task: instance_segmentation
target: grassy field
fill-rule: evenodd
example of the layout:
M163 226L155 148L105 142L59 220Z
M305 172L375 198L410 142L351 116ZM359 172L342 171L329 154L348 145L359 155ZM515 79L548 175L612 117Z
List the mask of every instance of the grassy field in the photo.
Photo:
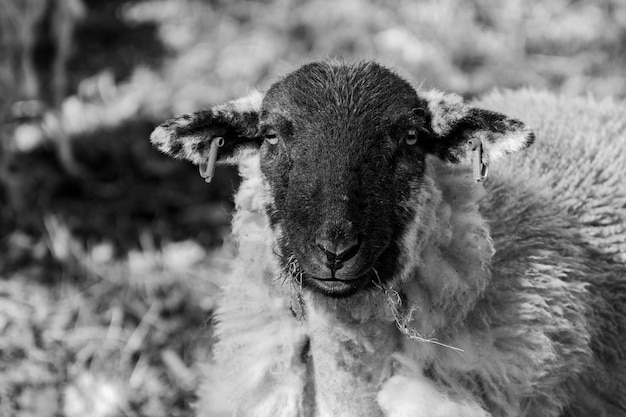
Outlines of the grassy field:
M245 93L250 86L260 86L310 60L331 57L380 60L421 85L456 91L470 99L494 88L534 87L566 94L626 97L626 3L620 0L568 1L428 0L421 1L293 0L238 1L219 0L89 1L74 35L73 53L67 64L68 92L53 111L67 135L60 138L31 122L5 121L1 127L14 152L10 173L3 181L0 206L0 416L32 417L191 416L195 388L202 373L201 362L210 359L212 311L221 277L233 250L221 245L228 235L232 191L238 180L232 169L220 168L212 185L205 185L193 166L166 158L152 149L146 139L154 126L172 115L199 109ZM55 47L41 40L35 62L43 83L48 78L46 59ZM64 146L72 151L74 166L70 167L58 152ZM8 78L19 84L22 75L17 71Z

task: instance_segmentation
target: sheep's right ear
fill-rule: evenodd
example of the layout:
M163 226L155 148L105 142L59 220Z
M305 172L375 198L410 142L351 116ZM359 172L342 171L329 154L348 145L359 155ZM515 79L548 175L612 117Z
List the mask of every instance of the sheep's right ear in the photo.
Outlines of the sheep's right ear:
M481 159L487 161L494 161L512 153L520 151L530 146L534 142L535 136L531 129L522 122L503 114L471 106L465 103L461 97L455 94L442 93L436 90L419 92L425 103L426 124L431 140L425 142L425 146L429 152L444 160L455 163L471 163L473 152L479 146L485 154Z
M152 144L161 151L175 158L185 159L197 164L206 163L209 157L210 146L213 139L220 137L224 139L217 156L218 161L236 163L238 155L243 148L258 148L262 142L262 138L258 134L258 119L263 97L262 93L256 90L251 93L239 99L201 111L176 117L167 121L155 128L150 137Z

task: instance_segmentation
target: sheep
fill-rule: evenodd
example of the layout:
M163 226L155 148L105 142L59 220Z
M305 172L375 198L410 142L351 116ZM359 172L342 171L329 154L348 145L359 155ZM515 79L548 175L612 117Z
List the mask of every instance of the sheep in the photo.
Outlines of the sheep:
M533 91L495 92L473 104L454 94L415 88L395 72L376 63L324 61L304 65L262 91L254 90L240 99L167 121L152 131L151 142L164 153L199 164L204 177L210 177L213 160L238 165L242 181L237 192L231 230L238 252L224 281L216 313L214 357L198 395L199 416L486 417L626 416L626 189L623 185L626 168L626 106L617 102L561 98Z

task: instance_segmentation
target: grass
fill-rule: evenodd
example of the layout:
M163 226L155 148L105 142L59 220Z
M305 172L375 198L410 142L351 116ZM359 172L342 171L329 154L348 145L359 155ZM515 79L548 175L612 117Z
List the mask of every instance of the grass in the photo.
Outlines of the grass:
M84 0L88 12L76 32L74 52L68 64L69 89L63 102L37 122L3 123L16 150L1 193L0 218L0 416L190 416L203 361L211 357L211 315L232 248L218 249L228 234L232 191L238 180L232 169L220 168L211 186L206 186L193 166L166 158L149 147L147 137L154 126L170 116L208 106L242 94L253 85L267 86L271 80L309 60L331 56L353 59L374 57L429 87L449 88L472 98L494 87L507 88L528 85L568 94L626 95L623 69L626 63L626 4L617 0L578 1L558 0L550 2L514 0L504 3L495 0L355 1L284 1L118 0L107 2ZM43 80L46 76L52 45L43 38L35 63ZM68 143L78 170L68 169L58 150ZM1 71L3 88L20 83L20 74ZM66 135L59 135L55 126L62 126Z

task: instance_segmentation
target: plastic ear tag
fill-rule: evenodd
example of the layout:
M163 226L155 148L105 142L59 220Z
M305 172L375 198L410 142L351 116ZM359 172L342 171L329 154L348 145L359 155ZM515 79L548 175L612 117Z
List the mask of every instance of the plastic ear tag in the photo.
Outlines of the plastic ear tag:
M210 183L214 175L215 170L215 166L218 154L218 148L224 145L224 137L216 137L211 140L208 158L204 161L199 164L199 170L200 176L204 179L206 183Z
M479 183L485 180L487 176L488 172L488 158L483 149L483 145L481 140L477 139L472 149L472 156L473 174L475 182Z

